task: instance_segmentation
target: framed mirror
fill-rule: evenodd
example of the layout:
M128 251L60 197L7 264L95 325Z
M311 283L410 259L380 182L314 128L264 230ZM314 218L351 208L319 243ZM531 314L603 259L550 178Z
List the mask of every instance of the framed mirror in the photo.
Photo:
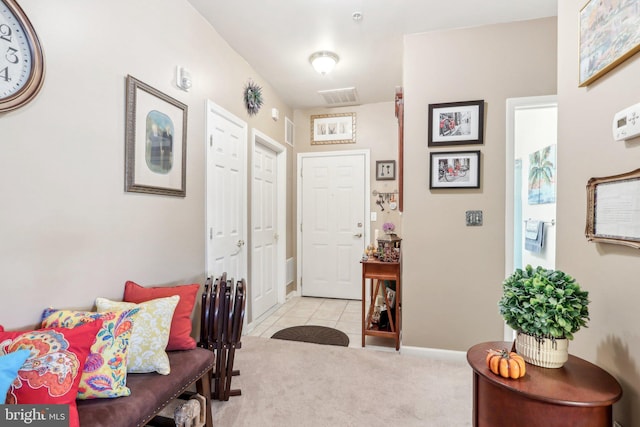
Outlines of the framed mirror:
M587 182L587 214L585 234L589 241L624 245L640 249L640 168L633 171L608 177L592 178Z

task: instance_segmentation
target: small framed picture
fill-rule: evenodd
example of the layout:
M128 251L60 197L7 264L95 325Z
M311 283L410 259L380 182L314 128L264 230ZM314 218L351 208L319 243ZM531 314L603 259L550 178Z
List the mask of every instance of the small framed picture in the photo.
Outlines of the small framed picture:
M428 131L428 146L444 146L464 144L483 144L484 100L473 101L433 104L429 104Z
M376 161L376 180L394 180L396 175L395 171L395 167L396 163L395 160L386 160L384 161Z
M126 80L125 169L125 191L180 197L186 197L186 163L187 123L187 105L182 103L128 74Z
M430 189L449 188L480 188L480 150L474 151L440 152L430 152Z
M347 144L356 142L356 113L339 113L337 114L311 115L311 145L338 144Z

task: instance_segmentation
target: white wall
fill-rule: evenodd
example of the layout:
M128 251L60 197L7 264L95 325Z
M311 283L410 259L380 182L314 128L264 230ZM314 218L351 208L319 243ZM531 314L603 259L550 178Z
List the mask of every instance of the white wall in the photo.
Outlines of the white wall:
M570 344L570 352L602 367L616 377L623 387L622 400L614 406L614 417L625 427L640 425L640 312L640 287L638 283L640 252L636 249L618 245L589 243L585 238L586 198L586 184L590 178L609 176L637 169L640 157L640 142L639 138L626 142L613 141L611 126L614 113L640 101L638 78L640 74L640 56L636 54L587 87L578 87L579 51L579 12L586 3L582 0L558 1L558 98L559 114L558 127L560 178L558 189L557 215L559 226L557 232L557 267L573 276L590 295L590 320L586 329L581 329Z
M307 110L295 110L296 131L295 148L295 153L371 149L370 162L370 191L387 192L391 193L398 190L398 172L395 180L382 181L375 181L375 169L376 161L383 160L395 160L398 168L398 124L395 114L395 102L384 102L372 104L344 107L311 109ZM310 124L311 116L316 115L342 113L351 112L356 113L356 144L348 144L311 145ZM370 239L365 243L370 244L377 227L382 235L382 223L391 221L396 227L397 234L402 238L402 216L398 210L391 210L385 203L385 211L381 210L375 202L377 198L370 194L365 198L370 204L370 210L377 213L377 221L371 223L369 235Z
M46 65L45 84L36 99L22 109L0 115L0 137L4 154L0 158L0 270L3 274L0 323L10 329L34 326L44 307L91 308L96 297L121 298L126 279L145 285L202 282L205 270L204 247L205 101L209 98L276 140L284 142L284 122L270 120L271 107L279 108L282 117L292 115L292 110L281 102L276 94L185 0L92 1L72 0L24 0L19 3L30 18L44 48ZM186 198L124 193L125 78L129 74L188 105ZM249 118L242 106L242 88L249 77L263 87L266 102L257 117ZM188 94L175 86L175 65L187 67L191 72L194 86Z
M404 150L405 168L403 228L403 345L465 351L478 342L500 339L503 335L503 322L497 307L504 275L505 254L506 98L556 94L556 19L548 18L528 21L411 35L405 37L404 67L405 139ZM428 105L434 103L479 100L485 100L485 132L483 145L454 146L432 149L427 146ZM429 153L439 151L477 150L482 150L480 189L429 189ZM466 227L465 210L482 210L484 215L483 227ZM440 61L445 44L453 54Z

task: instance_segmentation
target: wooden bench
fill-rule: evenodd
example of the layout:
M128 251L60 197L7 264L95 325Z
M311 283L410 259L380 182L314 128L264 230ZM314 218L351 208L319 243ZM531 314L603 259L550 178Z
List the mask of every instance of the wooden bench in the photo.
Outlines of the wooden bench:
M198 347L192 350L167 352L170 361L171 371L169 375L161 375L156 373L134 374L127 374L127 385L131 391L131 396L108 399L97 399L77 401L78 412L81 427L137 427L146 425L164 408L173 400L177 398L195 382L197 392L206 398L206 427L212 427L211 396L211 379L214 374L215 360L214 353L210 350Z

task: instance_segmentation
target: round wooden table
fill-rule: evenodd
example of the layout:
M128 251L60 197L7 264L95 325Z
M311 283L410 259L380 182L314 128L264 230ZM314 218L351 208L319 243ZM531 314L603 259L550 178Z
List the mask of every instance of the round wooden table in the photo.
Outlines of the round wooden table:
M604 370L593 364L570 354L568 361L560 368L543 368L528 364L526 375L519 379L506 379L492 373L486 365L486 350L491 349L511 349L512 342L486 342L471 347L467 353L467 360L473 371L473 427L502 427L515 426L538 427L597 427L612 426L612 405L622 396L622 390L617 380Z

